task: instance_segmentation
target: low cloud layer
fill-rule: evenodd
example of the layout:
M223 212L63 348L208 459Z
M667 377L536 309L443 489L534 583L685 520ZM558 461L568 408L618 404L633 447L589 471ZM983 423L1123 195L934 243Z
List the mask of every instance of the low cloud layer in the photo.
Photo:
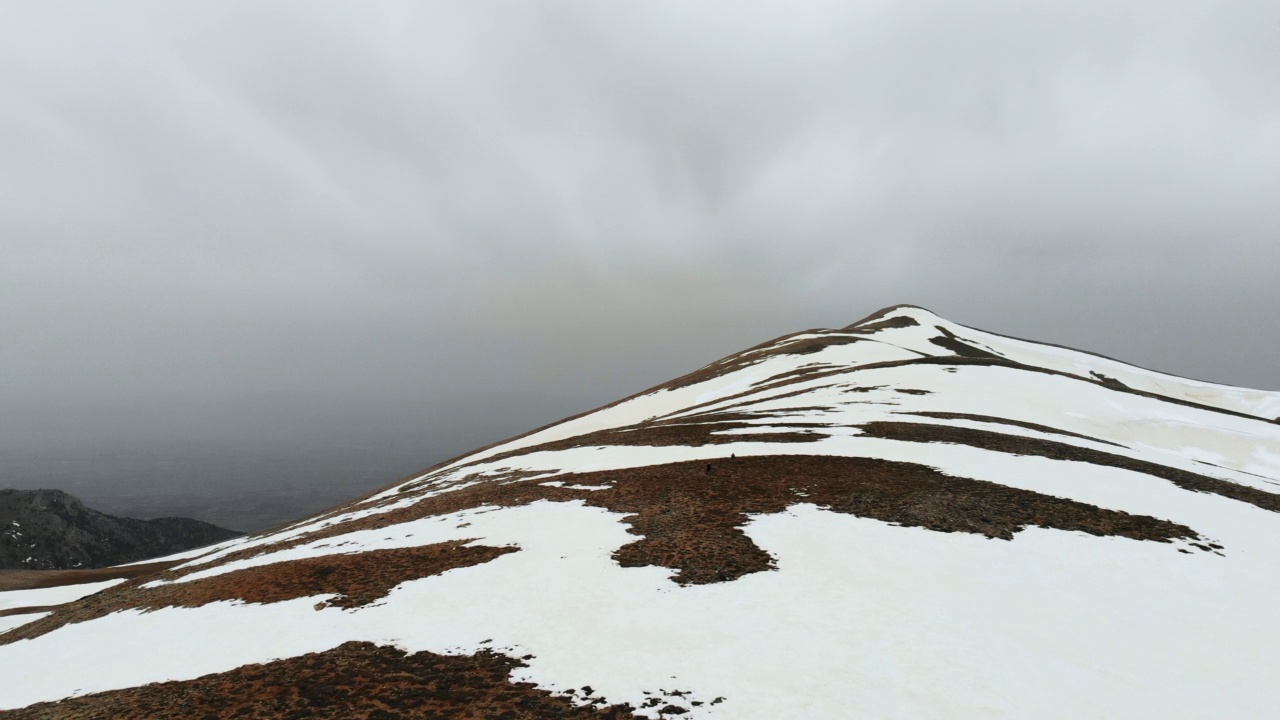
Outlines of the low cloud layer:
M420 422L440 433L462 427L458 450L630 393L772 336L811 326L842 326L886 304L916 302L960 323L1091 349L1147 366L1234 384L1280 389L1280 339L1273 331L1280 294L1280 92L1277 3L1092 2L830 2L798 7L759 3L116 3L5 3L0 6L0 395L5 434L38 443L88 437L215 436Z

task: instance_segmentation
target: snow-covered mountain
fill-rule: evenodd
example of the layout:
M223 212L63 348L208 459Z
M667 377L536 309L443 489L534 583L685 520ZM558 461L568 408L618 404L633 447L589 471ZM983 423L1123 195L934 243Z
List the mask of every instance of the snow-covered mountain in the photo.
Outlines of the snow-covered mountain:
M122 580L0 593L0 706L20 717L415 717L971 718L1280 718L1280 395L1184 379L1086 353L970 329L913 306L896 306L842 329L801 331L741 352L650 391L452 460L315 518L179 556Z

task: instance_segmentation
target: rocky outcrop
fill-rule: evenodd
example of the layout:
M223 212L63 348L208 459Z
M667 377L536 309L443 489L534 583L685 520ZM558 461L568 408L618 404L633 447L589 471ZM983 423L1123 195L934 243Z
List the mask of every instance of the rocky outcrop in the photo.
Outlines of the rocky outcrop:
M90 509L74 496L59 490L22 490L0 489L0 569L52 570L103 567L142 560L182 551L237 537L240 533L190 518L162 518L143 520L113 516Z

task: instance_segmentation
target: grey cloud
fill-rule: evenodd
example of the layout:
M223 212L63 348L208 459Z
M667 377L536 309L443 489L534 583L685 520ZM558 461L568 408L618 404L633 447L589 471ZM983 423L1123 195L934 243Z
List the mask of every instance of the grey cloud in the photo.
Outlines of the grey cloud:
M919 3L524 3L4 3L0 8L0 373L0 416L14 433L89 433L112 408L134 408L133 436L174 428L173 414L202 417L190 434L248 432L251 415L291 418L305 435L309 416L426 417L428 407L451 407L440 423L505 432L612 399L787 330L842 325L888 303L916 302L963 323L1088 348L1161 369L1242 385L1280 388L1274 270L1280 260L1280 48L1271 37L1280 15L1274 2Z

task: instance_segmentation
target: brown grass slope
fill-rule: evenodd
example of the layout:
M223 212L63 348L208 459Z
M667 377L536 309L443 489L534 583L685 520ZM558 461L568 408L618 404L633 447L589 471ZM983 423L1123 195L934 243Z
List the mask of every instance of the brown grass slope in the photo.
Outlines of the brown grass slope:
M440 655L424 651L409 654L398 649L365 642L349 642L327 651L240 668L187 681L174 681L100 693L0 713L0 718L19 720L434 720L449 718L483 720L614 720L636 717L633 707L590 700L590 687L580 690L586 704L510 679L510 673L526 663L489 650L472 655Z

